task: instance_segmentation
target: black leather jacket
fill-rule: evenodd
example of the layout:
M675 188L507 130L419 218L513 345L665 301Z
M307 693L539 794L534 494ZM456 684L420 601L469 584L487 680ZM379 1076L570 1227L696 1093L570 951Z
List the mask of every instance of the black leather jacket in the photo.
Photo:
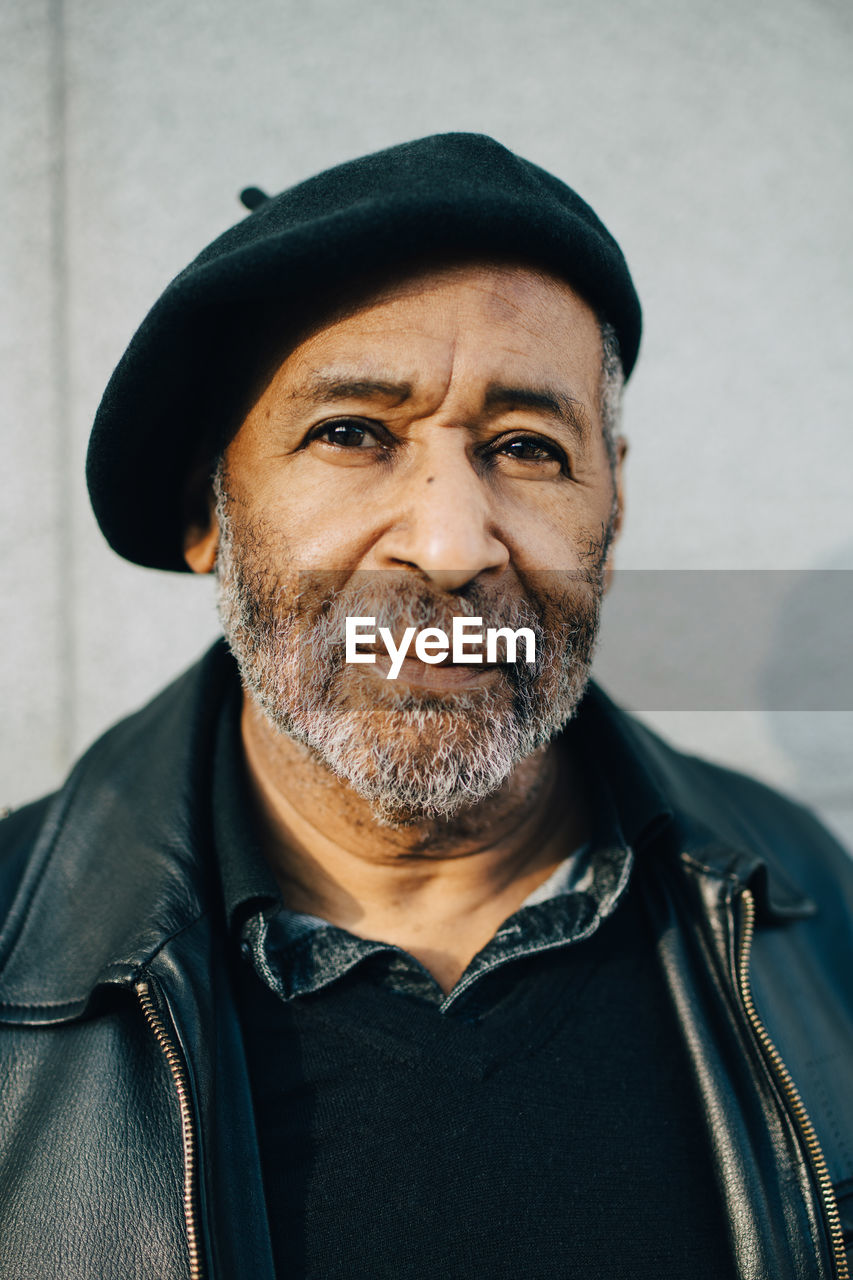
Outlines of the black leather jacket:
M200 663L143 710L109 732L84 756L58 794L14 814L0 824L0 1272L4 1280L140 1280L203 1276L220 1280L274 1280L247 1073L225 957L220 896L208 852L210 739L225 681L235 679L233 662L220 643ZM741 1277L788 1280L846 1275L841 1219L853 1200L851 891L853 863L808 813L752 781L674 752L595 692L608 718L612 768L629 758L667 803L673 819L642 856L655 859L647 905L656 926L660 956L707 1113L709 1135Z

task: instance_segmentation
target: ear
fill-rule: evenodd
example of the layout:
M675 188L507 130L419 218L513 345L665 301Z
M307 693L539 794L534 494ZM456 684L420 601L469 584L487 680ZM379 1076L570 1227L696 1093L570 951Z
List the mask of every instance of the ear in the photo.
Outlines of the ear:
M213 571L218 547L219 529L214 510L211 510L211 516L206 525L190 524L185 531L183 548L184 558L192 571L199 574L208 574Z
M607 557L604 568L604 589L605 593L610 589L613 575L613 553L615 544L621 532L624 518L624 502L623 463L628 450L627 440L623 436L618 436L615 441L616 453L616 460L614 470L615 498L615 509L613 517L612 535Z
M185 490L183 551L185 560L192 571L199 574L208 574L213 571L218 547L219 527L216 515L216 504L210 481L210 468L208 464L199 464L193 468Z

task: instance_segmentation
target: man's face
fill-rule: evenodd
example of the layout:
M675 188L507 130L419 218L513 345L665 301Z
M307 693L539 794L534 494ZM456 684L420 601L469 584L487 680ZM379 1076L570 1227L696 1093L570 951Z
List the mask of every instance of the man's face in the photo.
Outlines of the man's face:
M617 481L602 434L599 410L601 343L596 315L566 284L525 267L473 265L421 272L314 332L286 357L228 447L217 480L217 529L187 541L192 567L208 567L215 550L222 623L248 687L274 727L299 741L370 801L376 820L397 824L451 815L498 789L522 758L542 747L570 717L585 687L597 627L606 553L618 518ZM482 616L484 627L530 626L537 634L537 663L430 666L410 657L392 683L382 647L373 666L344 662L345 617L373 617L399 640L406 626L451 628L454 615Z

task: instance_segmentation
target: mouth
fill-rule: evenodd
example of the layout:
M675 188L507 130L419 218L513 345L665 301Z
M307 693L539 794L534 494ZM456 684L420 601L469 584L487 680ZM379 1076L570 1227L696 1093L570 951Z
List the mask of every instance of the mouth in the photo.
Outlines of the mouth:
M448 690L486 687L500 680L503 669L503 664L471 664L453 663L446 654L439 663L428 664L415 657L408 656L404 658L395 681L388 683L432 690ZM392 659L386 652L377 650L375 663L361 668L372 673L377 678L387 681Z

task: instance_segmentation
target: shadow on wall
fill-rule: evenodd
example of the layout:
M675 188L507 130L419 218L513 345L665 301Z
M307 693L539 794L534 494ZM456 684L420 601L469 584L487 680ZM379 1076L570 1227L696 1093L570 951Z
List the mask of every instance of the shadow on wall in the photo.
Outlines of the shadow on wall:
M853 702L849 696L853 676L853 571L844 567L853 563L853 543L845 545L814 570L797 576L784 596L760 675L760 686L769 732L794 769L797 793L821 808L847 835L848 843L853 844ZM809 687L815 689L814 705L788 707L788 690Z
M853 665L850 646L853 635L853 568L853 546L845 545L826 561L805 571L770 570L618 571L604 607L602 638L595 666L595 675L638 713L692 712L698 721L704 712L749 712L760 717L773 744L789 765L791 791L826 814L849 840L853 839Z
M601 643L595 670L639 711L853 711L853 671L848 657L853 630L853 570L822 567L803 571L769 570L617 570L612 589L605 601Z

